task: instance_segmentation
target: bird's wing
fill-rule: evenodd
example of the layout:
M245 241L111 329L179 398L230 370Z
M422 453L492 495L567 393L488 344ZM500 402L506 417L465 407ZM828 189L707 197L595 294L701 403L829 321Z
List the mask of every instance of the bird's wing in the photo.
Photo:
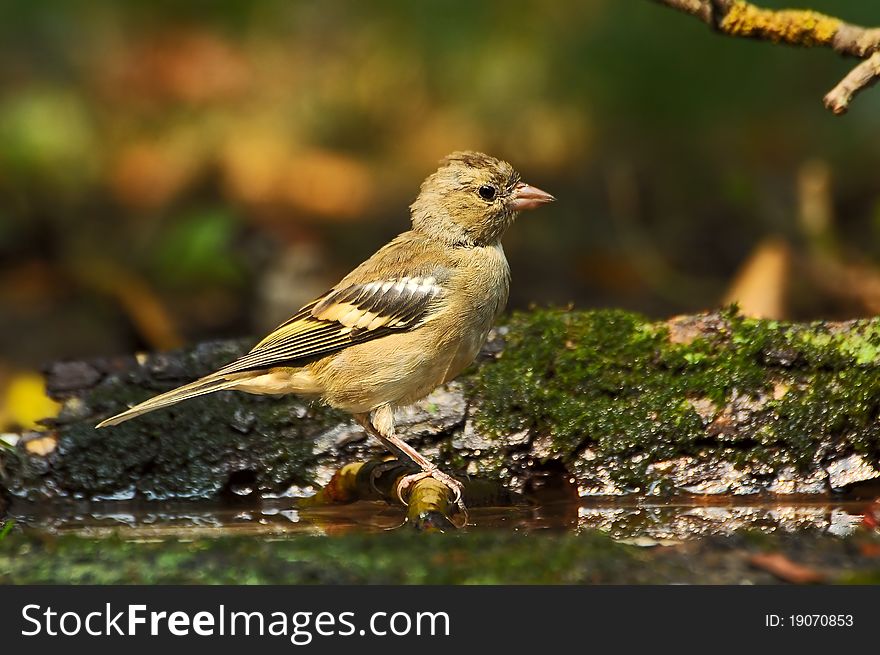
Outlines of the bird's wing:
M446 291L440 279L434 276L406 276L390 279L379 279L341 285L302 308L297 314L277 328L254 347L252 351L217 372L223 374L283 366L299 366L354 344L360 343L399 331L412 330L432 319L443 308Z

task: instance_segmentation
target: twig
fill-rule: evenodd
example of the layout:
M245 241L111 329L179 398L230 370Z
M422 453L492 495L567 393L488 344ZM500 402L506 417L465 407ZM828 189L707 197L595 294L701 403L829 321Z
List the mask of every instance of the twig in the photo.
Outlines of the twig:
M401 481L412 469L393 460L374 460L364 463L354 463L345 465L336 472L326 486L310 498L300 501L300 507L315 507L350 503L360 500L380 500L399 505L398 488ZM407 498L407 522L420 531L439 531L461 527L466 519L451 500L451 491L442 483L429 477L418 481L409 489ZM498 482L470 479L465 484L465 499L473 506L497 504L510 504L514 498Z
M880 52L876 52L854 68L824 98L824 105L836 115L846 114L850 103L857 94L875 84L880 76Z
M842 55L866 59L856 66L824 99L825 106L837 115L845 113L851 100L861 91L872 85L880 74L880 59L877 54L880 49L880 28L867 28L845 22L835 17L809 10L773 10L761 8L743 0L653 0L661 4L694 16L714 29L729 36L749 38L806 47L827 47Z

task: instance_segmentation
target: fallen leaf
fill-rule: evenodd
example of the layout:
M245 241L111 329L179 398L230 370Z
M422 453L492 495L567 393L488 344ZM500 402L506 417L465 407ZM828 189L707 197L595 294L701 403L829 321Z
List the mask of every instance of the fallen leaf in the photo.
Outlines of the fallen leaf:
M880 528L880 501L875 501L873 504L867 507L864 513L862 522L864 526L870 529L876 529Z
M867 557L875 558L880 556L880 543L863 543L859 545L859 550L862 556Z
M756 318L781 319L785 317L785 295L791 260L790 248L786 242L778 238L771 237L759 243L749 258L742 266L724 297L723 304L737 303L743 315Z
M57 446L58 440L57 435L53 432L26 437L21 441L24 448L29 454L44 457L53 452Z
M37 373L26 372L14 375L11 379L5 392L4 397L0 397L0 405L5 406L0 408L0 413L6 417L4 421L9 427L13 426L30 430L40 428L39 421L42 419L55 417L61 406L46 395L44 376Z
M773 553L760 553L749 557L749 564L754 567L770 573L781 580L793 584L817 584L826 581L826 575L816 570L792 561L784 554L777 552Z

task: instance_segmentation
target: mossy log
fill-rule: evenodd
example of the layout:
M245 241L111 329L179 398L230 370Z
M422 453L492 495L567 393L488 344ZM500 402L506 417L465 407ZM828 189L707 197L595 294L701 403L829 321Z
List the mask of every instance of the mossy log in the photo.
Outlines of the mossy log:
M655 322L627 312L544 310L513 315L506 326L495 331L472 369L398 416L400 434L459 477L476 475L498 481L504 488L528 494L547 489L563 497L610 494L826 493L878 477L880 461L880 319L802 324L748 319L732 310ZM346 464L373 459L381 452L347 416L294 397L268 397L225 391L149 414L111 429L94 431L95 422L151 395L203 375L245 351L247 342L218 342L170 353L51 365L47 370L48 392L64 405L40 447L30 448L24 439L13 454L2 454L6 490L18 497L169 498L259 494L309 495Z

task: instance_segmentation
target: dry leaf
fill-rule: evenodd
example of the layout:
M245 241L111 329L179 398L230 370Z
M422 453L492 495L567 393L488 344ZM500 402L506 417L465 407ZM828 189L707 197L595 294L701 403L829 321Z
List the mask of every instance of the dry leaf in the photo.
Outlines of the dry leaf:
M31 430L40 429L39 420L56 416L60 408L59 404L51 399L46 395L44 378L38 373L27 372L13 375L3 395L0 413L5 419L9 426Z
M826 579L826 575L816 570L794 562L781 552L755 554L748 559L750 565L770 573L781 580L793 584L812 584L823 583Z
M24 448L29 454L44 457L50 454L56 449L58 441L57 436L53 431L49 433L39 434L22 440L22 444Z
M768 238L761 242L738 272L724 297L723 304L737 303L743 315L757 318L780 319L785 317L785 296L788 274L791 263L791 252L787 243L777 238Z

